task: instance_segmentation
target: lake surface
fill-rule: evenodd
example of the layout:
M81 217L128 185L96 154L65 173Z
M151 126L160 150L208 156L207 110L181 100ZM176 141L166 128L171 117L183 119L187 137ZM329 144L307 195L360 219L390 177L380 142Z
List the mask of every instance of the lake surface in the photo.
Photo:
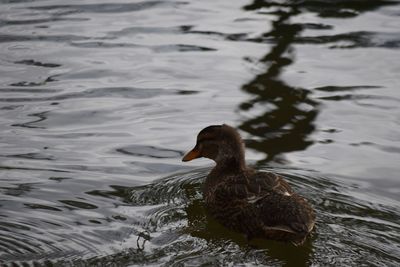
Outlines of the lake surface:
M400 1L330 1L326 0L308 1L193 1L123 1L0 0L0 264L8 266L253 266L400 266ZM181 162L182 155L193 147L198 131L208 125L226 123L239 128L247 144L247 161L258 169L281 173L294 188L311 202L317 213L316 229L311 238L301 247L270 241L249 245L241 235L228 231L206 215L200 186L214 163L204 159L186 163Z

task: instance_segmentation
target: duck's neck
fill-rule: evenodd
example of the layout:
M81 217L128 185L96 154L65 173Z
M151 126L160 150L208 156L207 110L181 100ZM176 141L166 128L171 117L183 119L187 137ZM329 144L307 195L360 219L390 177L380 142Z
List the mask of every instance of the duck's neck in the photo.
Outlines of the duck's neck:
M212 187L214 187L225 180L234 175L239 175L247 169L244 158L231 158L223 161L217 161L217 163L215 167L211 170L210 174L206 177L204 192L209 192Z
M220 170L226 173L229 172L236 172L242 170L246 168L245 159L245 155L244 148L241 141L237 141L235 142L231 142L221 146L218 152L217 157L213 160L217 163L215 169Z
M208 200L207 196L211 192L213 192L213 190L218 184L222 183L226 180L235 175L241 175L246 168L244 160L238 162L237 159L230 159L232 160L221 161L217 162L217 164L211 171L207 177L204 184L203 193L206 199L206 203Z
M220 172L223 173L237 173L241 171L246 169L246 165L245 163L244 156L238 155L235 157L225 158L220 160L216 162L215 170Z

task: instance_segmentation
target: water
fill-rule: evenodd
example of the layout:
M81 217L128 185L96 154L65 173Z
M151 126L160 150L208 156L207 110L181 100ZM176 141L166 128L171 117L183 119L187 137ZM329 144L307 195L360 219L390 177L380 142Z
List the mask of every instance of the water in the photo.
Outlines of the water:
M400 187L399 178L400 146L400 23L400 1L128 1L109 2L91 1L4 1L0 5L0 261L4 265L65 266L129 266L141 265L164 266L250 266L262 264L269 266L398 266L400 262ZM240 235L229 231L207 216L201 194L201 185L212 164L205 159L183 164L179 159L194 145L196 133L205 126L224 122L239 128L246 141L248 162L260 169L283 174L296 190L310 200L317 213L316 231L303 247L271 241L249 244Z

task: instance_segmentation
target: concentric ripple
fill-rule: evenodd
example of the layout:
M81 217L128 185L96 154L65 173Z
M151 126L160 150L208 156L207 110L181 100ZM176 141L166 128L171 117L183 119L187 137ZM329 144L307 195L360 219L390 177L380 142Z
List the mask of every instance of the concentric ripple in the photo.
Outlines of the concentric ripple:
M49 201L35 204L24 205L31 211L22 217L13 216L12 210L1 214L6 220L0 223L2 255L3 260L17 262L29 261L33 260L38 264L47 262L78 265L110 264L114 261L127 264L188 265L265 264L269 266L280 266L283 262L290 266L305 266L309 264L325 265L330 263L354 265L360 264L366 260L374 266L384 263L389 266L399 260L400 247L396 242L400 239L399 207L380 202L378 198L363 193L362 189L341 183L340 179L324 178L313 172L299 170L270 168L263 170L277 172L286 178L299 193L307 197L317 211L317 225L312 237L301 249L288 244L271 241L255 244L248 244L242 235L227 230L207 215L202 197L202 184L210 168L203 168L188 172L176 174L159 180L147 185L132 187L112 185L109 190L101 190L93 189L86 192L86 196L74 200L60 199L57 203ZM26 185L22 193L33 189L37 185ZM291 252L290 257L279 252L283 249ZM10 197L6 205L17 205ZM8 190L8 195L14 195L12 189L1 189Z

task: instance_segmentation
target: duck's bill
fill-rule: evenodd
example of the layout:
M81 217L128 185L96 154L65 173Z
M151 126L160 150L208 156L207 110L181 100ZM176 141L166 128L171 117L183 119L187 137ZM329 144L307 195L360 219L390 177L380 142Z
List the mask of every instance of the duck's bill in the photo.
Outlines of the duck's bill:
M183 157L182 161L186 162L201 157L200 152L200 151L195 148L194 148Z

